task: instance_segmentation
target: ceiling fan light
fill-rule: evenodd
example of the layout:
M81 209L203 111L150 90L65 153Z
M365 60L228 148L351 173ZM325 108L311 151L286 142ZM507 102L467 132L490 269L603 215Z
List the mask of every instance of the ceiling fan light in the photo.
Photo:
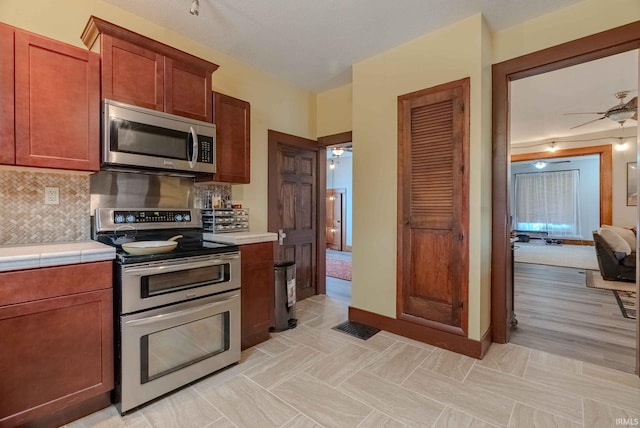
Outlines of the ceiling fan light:
M538 161L533 164L534 167L538 169L542 169L546 167L547 165L547 163L542 161Z
M608 115L609 119L613 120L621 124L622 124L627 120L633 117L635 113L635 111L631 109L619 109L619 110L611 112Z
M332 154L337 157L342 155L343 153L344 155L344 149L340 147L336 148L332 148Z

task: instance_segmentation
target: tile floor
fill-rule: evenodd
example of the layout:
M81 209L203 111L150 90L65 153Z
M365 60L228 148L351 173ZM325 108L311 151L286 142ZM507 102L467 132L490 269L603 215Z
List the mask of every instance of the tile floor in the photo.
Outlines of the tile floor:
M382 331L365 342L330 328L346 319L348 302L325 296L315 296L297 304L299 327L274 336L268 341L243 352L240 363L148 405L122 418L113 406L68 425L68 427L260 427L455 427L617 427L640 422L640 379L633 375L515 345L493 345L484 360L477 360Z

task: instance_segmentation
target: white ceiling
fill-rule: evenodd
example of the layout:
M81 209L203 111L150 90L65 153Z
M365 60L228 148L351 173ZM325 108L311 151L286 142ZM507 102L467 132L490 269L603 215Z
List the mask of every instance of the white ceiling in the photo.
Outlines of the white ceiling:
M597 114L569 115L563 114L578 112L603 112L619 103L614 93L626 90L632 90L625 102L638 95L638 51L634 50L567 68L511 82L510 127L512 144L587 134L604 131L620 130L620 126L616 121L605 119L574 129L569 128L602 116ZM624 125L626 130L625 135L636 135L637 122L629 119Z
M189 14L191 0L104 0L107 2L175 31L306 89L320 91L350 83L352 64L434 30L481 12L493 30L499 30L581 1L576 0L404 0L397 2L386 0L200 0L200 13L198 17Z

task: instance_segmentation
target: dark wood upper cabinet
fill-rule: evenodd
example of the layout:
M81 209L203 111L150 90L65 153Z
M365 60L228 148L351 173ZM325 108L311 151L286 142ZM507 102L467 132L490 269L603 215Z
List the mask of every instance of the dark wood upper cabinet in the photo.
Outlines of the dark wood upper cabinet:
M8 26L0 26L0 46L2 57L0 68L1 109L0 128L0 163L15 165L93 171L99 171L100 112L99 107L99 56L88 51Z
M469 163L468 159L469 141L469 78L399 97L398 186L398 283L397 316L401 319L459 335L467 335L468 311L468 211Z
M102 98L110 99L151 109L163 111L164 107L164 93L163 89L164 75L164 57L160 54L130 42L113 37L109 35L103 35L101 48L102 56Z
M15 164L15 134L14 111L15 108L14 99L14 29L4 24L0 24L0 59L0 164Z
M214 181L236 183L241 184L250 182L250 103L221 93L213 92L214 122L216 126L216 173L213 177Z
M93 16L89 20L82 35L83 42L91 49L98 42L102 58L102 97L126 103L208 122L213 122L211 91L212 73L217 69L217 65Z

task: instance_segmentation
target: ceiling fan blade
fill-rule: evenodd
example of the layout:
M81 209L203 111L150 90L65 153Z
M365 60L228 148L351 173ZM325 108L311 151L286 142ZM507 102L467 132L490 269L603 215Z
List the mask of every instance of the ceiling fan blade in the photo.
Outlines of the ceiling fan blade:
M631 107L637 110L637 98L638 98L637 96L633 98L630 101L625 104L626 107Z
M586 122L570 128L570 129L574 129L592 123L606 118L606 116L602 116L602 117Z
M572 162L569 160L564 160L560 161L555 161L549 162L547 163L553 164L568 163Z
M636 110L636 113L630 118L637 121L638 119L638 114Z
M600 114L604 115L606 112L574 112L570 113L565 113L562 115L572 115L589 114Z

